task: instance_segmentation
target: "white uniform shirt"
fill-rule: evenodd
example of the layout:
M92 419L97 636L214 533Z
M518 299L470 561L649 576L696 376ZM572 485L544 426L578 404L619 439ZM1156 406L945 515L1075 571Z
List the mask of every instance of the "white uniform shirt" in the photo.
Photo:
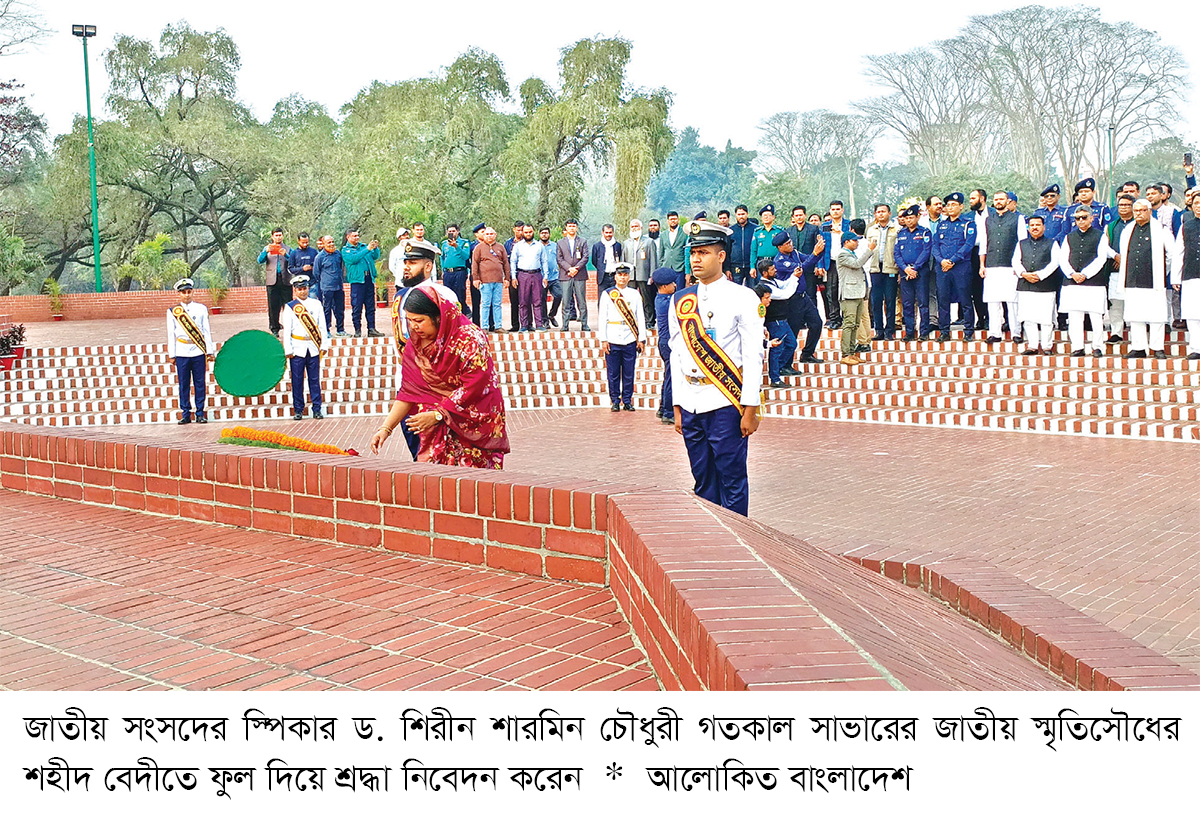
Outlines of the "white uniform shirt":
M393 276L394 281L398 286L403 279L404 249L409 239L401 242L392 249L388 257L389 269Z
M705 328L713 330L713 338L733 363L741 369L743 379L741 401L742 406L760 406L762 371L765 352L762 317L758 313L759 299L752 290L734 283L723 276L709 285L700 284L697 288L698 310ZM676 303L679 295L675 295L669 308L668 320L673 399L680 407L693 413L711 412L731 404L719 389L711 383L695 384L686 380L706 378L685 345L676 311Z
M321 303L311 297L302 301L295 300L285 304L281 321L282 326L281 339L286 356L309 357L329 349L330 340ZM320 343L314 343L311 339L308 331L292 308L292 303L301 303L317 322L321 338Z
M628 286L624 289L607 289L600 294L598 335L601 342L616 345L625 345L648 340L641 294ZM615 290L619 292L634 314L637 326L637 332L632 331L621 313L608 294Z
M171 310L167 311L167 343L169 358L184 357L194 357L207 354L214 354L215 346L211 334L207 307L197 302L182 304L186 313L197 325L204 337L204 344L195 344L184 328L179 324Z

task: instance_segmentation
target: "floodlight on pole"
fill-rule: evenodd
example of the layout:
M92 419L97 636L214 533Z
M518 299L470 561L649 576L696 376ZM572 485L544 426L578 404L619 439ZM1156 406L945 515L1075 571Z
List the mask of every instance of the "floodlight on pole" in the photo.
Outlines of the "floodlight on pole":
M97 179L93 124L90 99L90 83L87 48L87 39L96 36L96 27L92 25L73 24L71 28L72 35L82 39L85 74L85 91L87 102L88 145L91 192L91 216L95 281L95 289L98 294L103 291L101 272L99 234L98 227L99 220L98 211Z

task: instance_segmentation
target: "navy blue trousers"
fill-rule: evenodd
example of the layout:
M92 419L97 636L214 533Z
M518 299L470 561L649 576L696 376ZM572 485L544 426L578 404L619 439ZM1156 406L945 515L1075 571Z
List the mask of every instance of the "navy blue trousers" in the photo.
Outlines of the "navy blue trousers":
M400 425L403 438L411 454L413 461L416 461L418 455L420 444L420 434L414 432L408 428L405 421L401 421Z
M736 407L730 405L714 411L694 414L685 409L681 410L683 435L695 484L695 495L742 515L748 515L748 483L747 462L748 438L741 435L741 416Z
M367 329L375 329L376 316L375 318L374 283L367 281L360 283L351 283L351 320L356 334L361 334L362 318L365 310Z
M327 328L331 333L335 331L340 332L344 331L345 299L343 288L328 289L323 292L321 300L325 317ZM336 330L334 325L336 320Z
M788 311L787 320L792 332L798 341L799 332L802 328L807 330L804 347L801 353L802 358L813 358L822 332L822 325L821 318L815 303L809 295L798 291L788 301ZM791 355L787 360L787 365L791 366Z
M182 413L186 417L192 413L192 393L193 387L195 392L195 411L197 416L205 416L206 392L205 374L206 370L206 359L204 355L190 357L175 357L179 385L179 397Z
M969 337L973 335L975 327L975 317L972 303L970 261L955 265L949 272L942 272L939 264L937 272L938 316L941 334L950 334L950 322L955 319L950 315L950 303L957 302L964 322L964 336Z
M663 364L663 379L660 390L660 406L659 411L660 417L673 417L673 392L670 361L670 349L667 341L660 337L658 341L658 351Z
M291 383L294 414L302 414L305 408L304 380L307 373L308 381L309 397L311 401L313 414L322 410L322 400L319 375L320 369L320 358L318 354L306 357L291 356L289 360L291 372Z
M610 399L612 404L631 404L637 355L636 343L621 345L610 344L610 351L606 357L606 361Z
M466 315L469 311L467 287L468 279L468 271L464 268L459 269L451 269L443 271L443 282L458 298L461 311Z
M895 309L897 294L897 276L880 272L871 273L870 300L871 320L877 336L881 336L890 339L895 337Z
M919 335L924 338L929 334L932 328L930 320L929 297L929 273L922 268L915 279L908 279L901 272L899 284L904 327L906 336L917 335L914 304L920 316L920 326Z
M771 383L781 383L781 370L786 367L791 367L798 341L789 321L785 318L766 322L766 327L772 339L780 339L780 344L771 347L769 354L769 362L768 373Z

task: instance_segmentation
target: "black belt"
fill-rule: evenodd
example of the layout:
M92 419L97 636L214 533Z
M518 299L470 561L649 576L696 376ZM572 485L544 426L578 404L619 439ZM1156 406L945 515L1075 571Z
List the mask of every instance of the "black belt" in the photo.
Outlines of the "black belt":
M534 274L541 274L542 272L536 269L532 270L517 268L517 272L521 273Z
M443 273L451 273L464 272L469 270L465 267L460 267L456 268L447 268L443 269Z

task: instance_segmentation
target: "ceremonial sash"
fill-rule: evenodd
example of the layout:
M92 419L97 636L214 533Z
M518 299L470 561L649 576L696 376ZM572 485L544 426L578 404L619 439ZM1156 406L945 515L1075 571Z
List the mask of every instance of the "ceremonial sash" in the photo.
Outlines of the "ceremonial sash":
M207 345L203 334L196 322L185 310L182 305L178 305L172 309L172 313L178 323L196 346L207 353Z
M322 343L322 338L320 332L319 325L305 305L301 301L296 301L293 310L296 316L307 332L310 338L320 351Z
M678 321L685 345L696 364L709 381L716 386L729 401L742 413L743 407L740 402L742 390L742 372L706 331L698 311L698 299L694 290L685 290L676 301L675 306Z
M609 289L608 295L610 300L621 314L629 328L636 338L640 335L635 314L623 297L619 289Z
M404 338L402 323L402 304L406 291L398 291L391 305L391 313L393 333L396 345L397 354L401 354L408 339Z

